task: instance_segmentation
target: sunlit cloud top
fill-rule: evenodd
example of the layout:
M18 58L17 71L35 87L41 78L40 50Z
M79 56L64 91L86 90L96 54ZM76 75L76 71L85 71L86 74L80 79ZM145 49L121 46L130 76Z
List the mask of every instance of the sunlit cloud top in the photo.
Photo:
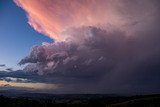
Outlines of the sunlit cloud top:
M24 9L27 13L28 18L28 22L35 30L48 36L51 38L58 40L63 40L63 37L59 36L61 32L70 27L89 26L94 26L94 25L98 26L110 23L110 24L115 25L120 25L124 24L124 22L119 15L118 11L115 11L116 8L122 8L117 0L111 1L113 0L46 0L14 0L17 5Z

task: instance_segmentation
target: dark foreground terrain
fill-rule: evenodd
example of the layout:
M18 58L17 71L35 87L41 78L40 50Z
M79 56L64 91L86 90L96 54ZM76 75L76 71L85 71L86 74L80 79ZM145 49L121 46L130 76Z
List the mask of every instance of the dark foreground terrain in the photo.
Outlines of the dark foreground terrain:
M152 95L134 96L121 96L109 95L91 94L69 94L59 95L41 94L27 93L19 94L15 94L15 93L10 95L6 93L2 95L2 93L1 92L0 101L0 107L160 107L160 95Z

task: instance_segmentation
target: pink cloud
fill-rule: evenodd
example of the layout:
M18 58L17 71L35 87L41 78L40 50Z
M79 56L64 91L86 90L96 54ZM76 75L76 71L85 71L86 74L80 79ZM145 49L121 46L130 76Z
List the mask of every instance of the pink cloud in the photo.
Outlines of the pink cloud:
M111 8L117 6L114 4L118 2L117 1L113 2L112 0L14 0L17 5L24 9L27 13L28 18L28 22L35 30L48 36L51 38L58 40L64 39L60 36L59 36L61 32L68 28L72 27L87 26L95 26L110 23L120 24L123 21L119 21L117 15L116 17L116 12Z

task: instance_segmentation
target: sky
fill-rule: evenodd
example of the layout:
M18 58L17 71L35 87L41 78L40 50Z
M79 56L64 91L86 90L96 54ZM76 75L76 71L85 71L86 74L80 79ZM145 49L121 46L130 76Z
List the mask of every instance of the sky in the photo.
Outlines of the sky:
M1 72L0 73L0 85L2 90L9 89L26 90L30 92L36 92L37 89L41 92L58 93L89 93L96 94L94 93L109 94L113 93L120 94L151 94L160 93L160 86L158 85L160 82L160 29L159 15L160 4L159 0L89 0L12 0L1 0L0 7L1 18L0 21L0 48L2 51L0 55L1 60L0 65ZM20 70L16 69L21 65Z
M21 68L18 64L19 60L24 57L29 50L33 45L40 44L43 42L51 42L53 41L49 38L45 36L41 36L43 35L39 33L32 29L27 22L27 18L25 12L18 7L16 5L12 0L1 0L0 3L0 26L0 51L1 49L0 56L0 64L6 64L7 67L10 67L15 69L19 69Z

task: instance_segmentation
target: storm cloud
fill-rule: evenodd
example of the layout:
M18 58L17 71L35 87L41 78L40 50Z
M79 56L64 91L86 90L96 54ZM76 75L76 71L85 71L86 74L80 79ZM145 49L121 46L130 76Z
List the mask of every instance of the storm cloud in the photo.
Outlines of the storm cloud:
M21 65L26 64L24 71L27 71L31 73L37 73L41 76L46 76L49 82L60 84L62 84L58 91L64 93L144 93L156 93L160 92L160 87L158 84L160 81L160 32L160 21L159 23L160 16L158 11L160 6L158 0L136 0L132 1L126 0L101 0L95 5L93 5L95 1L85 1L88 3L82 8L80 5L84 3L77 0L75 2L83 9L74 14L70 12L66 23L64 22L57 16L60 22L55 20L51 20L52 14L45 16L41 12L35 11L39 15L35 17L31 16L32 12L30 13L29 9L34 10L32 4L27 8L24 1L16 0L16 3L24 9L28 13L29 19L29 23L34 22L31 25L35 28L35 19L41 22L36 22L40 31L50 37L55 38L55 43L45 43L32 47L31 51L28 56L22 59L19 64ZM87 7L86 14L92 18L95 21L91 22L89 20L83 21L87 18L79 15L83 10L85 6ZM60 7L58 12L66 16L65 12L61 11L64 2L60 2L53 0L53 3L56 2ZM43 26L43 21L38 19L43 15L50 24L46 23L46 26ZM96 6L97 11L91 14L91 7ZM64 27L57 31L53 29L57 26L63 26L64 23ZM58 31L57 36L49 34L48 30L53 33ZM103 10L100 6L103 7L102 3L108 7ZM112 20L107 17L108 12L113 19ZM70 20L75 17L75 23ZM74 24L77 26L69 26L68 24ZM52 8L46 10L53 12ZM43 7L41 3L36 5ZM48 0L47 4L52 2ZM102 10L101 14L98 10ZM79 24L84 21L84 24ZM49 30L49 27L54 28ZM67 8L66 11L71 9ZM73 14L73 17L69 16ZM78 16L81 19L77 19ZM59 40L58 38L64 38ZM105 3L110 3L106 5ZM107 12L107 14L103 13Z
M103 29L92 27L84 27L82 28L75 28L68 31L72 36L67 40L63 42L58 42L49 44L45 43L40 46L36 46L32 48L31 52L28 56L21 60L20 64L24 64L29 63L24 70L34 72L36 72L41 75L48 75L54 78L59 78L60 83L71 84L76 84L74 85L80 84L80 87L84 85L83 89L87 87L88 91L94 88L96 91L96 88L105 89L102 91L107 91L108 87L114 87L119 90L120 86L123 89L127 88L128 89L136 87L141 84L142 89L147 86L149 87L153 85L153 81L155 84L154 89L158 88L159 76L158 77L160 67L159 66L160 55L159 41L160 39L158 30L155 35L148 34L150 33L134 36L128 36L124 34L126 33L119 30L115 29L108 31ZM103 86L95 86L95 81ZM88 89L88 85L84 84L89 84L91 85ZM71 86L74 87L79 87L77 86ZM150 84L146 84L149 82Z

